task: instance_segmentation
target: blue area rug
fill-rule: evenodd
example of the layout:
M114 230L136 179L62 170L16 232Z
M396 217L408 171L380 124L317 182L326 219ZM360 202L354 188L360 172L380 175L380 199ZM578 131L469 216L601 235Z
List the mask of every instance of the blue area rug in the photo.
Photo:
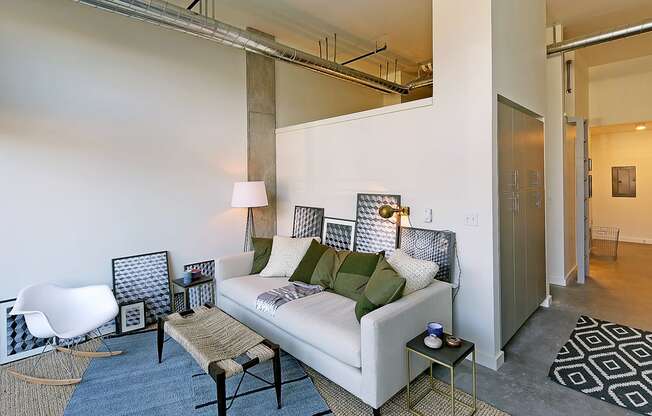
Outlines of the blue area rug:
M105 340L111 349L127 351L122 355L108 358L93 359L84 374L82 383L77 387L70 400L64 414L69 416L80 415L194 415L199 416L216 415L216 390L214 382L174 340L170 339L165 343L162 363L158 365L156 347L156 331ZM283 408L277 410L275 393L272 387L250 375L244 377L237 397L227 412L228 416L263 415L288 416L293 415L323 415L332 413L297 360L286 352L281 355ZM250 372L268 381L273 381L272 361L253 367ZM231 397L241 379L239 374L227 380L227 397Z

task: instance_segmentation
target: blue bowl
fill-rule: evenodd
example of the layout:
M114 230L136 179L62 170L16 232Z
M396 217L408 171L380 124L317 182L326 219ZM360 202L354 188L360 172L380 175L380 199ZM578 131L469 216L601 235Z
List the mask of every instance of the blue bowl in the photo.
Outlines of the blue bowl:
M443 334L443 327L444 326L439 323L435 322L432 322L428 323L426 328L428 335L433 335L442 338Z

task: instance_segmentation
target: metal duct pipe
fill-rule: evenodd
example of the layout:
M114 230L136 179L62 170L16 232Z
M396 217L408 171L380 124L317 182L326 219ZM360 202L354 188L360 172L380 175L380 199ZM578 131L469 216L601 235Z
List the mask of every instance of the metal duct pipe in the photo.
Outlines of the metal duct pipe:
M547 47L547 54L550 55L566 52L604 43L645 33L652 32L652 20L649 20L636 25L618 28L596 34L586 37L574 39L553 44Z
M432 74L427 76L423 76L415 79L409 82L406 86L407 87L409 91L420 88L431 86L433 85L433 78Z
M141 20L186 33L223 44L294 64L334 77L346 80L388 93L408 94L409 88L405 86L338 64L284 45L260 35L246 31L160 0L73 0L80 3Z

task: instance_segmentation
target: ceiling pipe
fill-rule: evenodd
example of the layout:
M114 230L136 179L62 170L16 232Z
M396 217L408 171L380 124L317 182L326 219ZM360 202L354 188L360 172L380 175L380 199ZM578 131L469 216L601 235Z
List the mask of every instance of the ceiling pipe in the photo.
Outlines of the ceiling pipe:
M650 32L652 32L652 20L649 20L642 23L631 26L617 28L585 37L568 40L550 45L547 49L547 54L552 55L575 50L608 42L616 40L630 37Z
M387 93L409 94L410 86L403 85L350 68L279 43L260 35L252 33L174 5L161 0L74 0L76 2L152 23L168 28L272 58L294 64L337 78L360 84Z

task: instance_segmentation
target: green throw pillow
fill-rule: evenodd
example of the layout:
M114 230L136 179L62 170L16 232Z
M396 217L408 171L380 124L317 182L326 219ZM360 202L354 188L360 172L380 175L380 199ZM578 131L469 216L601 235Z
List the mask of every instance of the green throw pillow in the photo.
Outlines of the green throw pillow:
M251 274L258 274L264 269L268 262L271 254L273 239L271 238L252 238L252 242L254 247L254 258L252 267Z
M316 240L313 239L306 253L288 281L298 281L309 284L319 284L319 281L312 283L312 278L325 252L332 249L327 246L321 244ZM327 267L325 271L328 274L330 271ZM320 266L320 270L325 268Z
M342 261L329 287L336 293L356 301L360 298L370 278L374 272L381 258L383 258L381 254L350 252L340 252L348 254Z
M379 262L357 302L355 308L356 318L360 321L363 316L372 311L401 298L406 284L406 279L402 278L398 274L389 264L384 257Z

